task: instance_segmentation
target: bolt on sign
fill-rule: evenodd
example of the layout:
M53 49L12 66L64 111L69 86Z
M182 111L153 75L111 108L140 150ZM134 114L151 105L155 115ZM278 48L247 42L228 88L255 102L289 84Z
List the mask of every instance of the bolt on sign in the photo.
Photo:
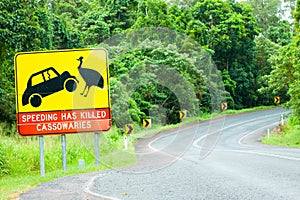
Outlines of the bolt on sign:
M274 99L274 103L276 104L280 104L280 97L279 96L275 96Z
M143 127L146 128L151 128L151 119L143 119Z
M227 110L228 106L227 107L227 102L221 102L221 106L219 107L221 107L221 111L223 111Z
M134 124L126 124L125 127L125 133L131 135L129 134L134 134Z
M17 116L17 126L19 134L23 136L74 133L84 132L105 131L110 129L111 125L111 108L109 94L109 75L107 53L105 49L72 49L70 50L62 50L18 53L15 57L16 106Z
M180 116L180 119L182 119L186 118L187 114L187 111L185 110L183 110L179 112Z

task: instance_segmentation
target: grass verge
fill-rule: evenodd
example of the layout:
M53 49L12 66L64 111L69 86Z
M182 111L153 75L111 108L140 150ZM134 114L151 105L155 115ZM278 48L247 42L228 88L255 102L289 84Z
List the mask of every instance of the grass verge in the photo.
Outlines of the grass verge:
M21 137L17 133L7 137L4 133L5 128L7 128L7 124L0 124L0 199L12 199L18 194L30 189L39 183L53 180L59 177L114 168L123 167L136 164L136 159L133 146L130 143L128 149L124 151L123 137L118 134L116 129L114 128L110 131L99 135L99 142L100 166L98 169L95 165L94 146L94 134L82 134L66 135L67 147L67 171L65 174L62 169L62 153L61 136L44 136L44 143L45 149L44 154L46 175L42 177L40 176L39 147L39 141L38 137ZM83 170L78 168L78 160L83 159L85 163L85 167Z
M269 135L269 139L267 136L262 139L262 142L265 144L280 146L283 146L300 148L300 126L296 119L292 118L290 118L283 127L279 128L282 130L280 131L274 131Z

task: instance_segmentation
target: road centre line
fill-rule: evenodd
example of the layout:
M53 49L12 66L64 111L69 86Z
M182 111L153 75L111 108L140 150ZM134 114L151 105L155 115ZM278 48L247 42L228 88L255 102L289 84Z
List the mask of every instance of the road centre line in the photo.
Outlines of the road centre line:
M270 115L269 115L258 118L253 119L249 120L239 123L229 126L213 132L209 134L207 134L194 141L192 145L197 148L201 148L198 144L199 142L208 136L218 133L229 128L243 124L260 119L268 118L269 117L278 115L278 113ZM182 158L182 156L174 156L168 153L164 152L159 149L154 148L152 145L155 142L160 139L167 137L171 135L178 134L178 130L177 132L172 132L166 135L161 136L157 138L156 138L148 143L148 147L154 152L158 152L158 151L163 154L174 158L177 160L181 160ZM188 129L195 128L193 127L188 127L181 130L180 131L186 130ZM140 155L145 154L149 154L153 152L148 152L150 153L137 153ZM183 155L187 150L187 149L181 154ZM211 122L206 122L206 123L203 124L209 124ZM196 135L196 133L193 138L193 140L195 139ZM199 125L195 127L198 128L200 125ZM289 112L285 112L283 113L287 113ZM212 118L210 121L213 120ZM224 126L224 121L223 124Z
M193 142L193 146L197 148L201 148L198 144L200 141L209 136L220 132L221 131L231 128L235 126L238 126L243 124L248 123L252 121L255 121L259 119L262 119L278 115L278 113L270 115L269 115L253 119L245 121L235 124L225 127L219 130L213 132L209 134L206 134L202 136ZM287 113L289 112L285 112L283 113Z
M210 150L219 151L234 152L241 153L245 153L259 155L264 156L273 157L290 160L299 161L300 161L300 158L293 157L280 155L276 154L260 152L256 151L252 151L236 150L230 150L212 149ZM275 123L270 124L255 130L246 135L243 136L239 139L238 144L242 146L253 147L255 148L257 146L242 144L242 140L251 135L255 133L260 130L265 129L268 127L270 127L275 125L279 122L275 122ZM193 146L197 148L202 148L197 144L206 137L212 134L215 134L216 132L213 133L204 135L195 141L194 140ZM230 126L223 129L221 130L224 130L230 128L234 126L243 124L250 121L255 121L253 120L248 120L248 121ZM276 115L274 113L273 115L269 115L264 117L258 118L260 119ZM284 112L287 113L289 112ZM256 118L255 120L257 120Z
M202 125L212 124L211 123L211 121L216 119L219 120L219 119L224 121L227 116L227 115L225 115L218 119L216 117L215 119L213 118L206 121L203 121L201 124L201 121L197 123L199 123L199 124L192 127L188 127L172 132L168 133L170 134L159 136L161 137L156 138L148 143L148 146L151 150L156 151L160 151L160 150L153 147L151 145L158 140L162 138L167 137L171 135L178 134L178 131L184 131L188 129L195 128L195 127L197 128ZM201 140L208 136L219 132L220 131L225 130L228 128L230 128L239 125L260 119L267 118L267 117L279 115L278 113L270 115L269 115L254 119L249 120L239 123L226 127L214 132L205 135L198 139L200 139ZM288 111L281 113L284 114L289 113ZM195 141L193 144L194 147L195 142L198 143ZM231 117L229 114L228 116ZM139 153L142 154L144 153ZM224 126L224 123L223 124Z
M300 161L300 158L288 156L285 156L276 154L261 152L249 150L248 151L246 150L235 150L219 149L210 149L210 150L222 152L230 152L239 153L252 154L256 155L272 157L279 158L283 159L296 161Z

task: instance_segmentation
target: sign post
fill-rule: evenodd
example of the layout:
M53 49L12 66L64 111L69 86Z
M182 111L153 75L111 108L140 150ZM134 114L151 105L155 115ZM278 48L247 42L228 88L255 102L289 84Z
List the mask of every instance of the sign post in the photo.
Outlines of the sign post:
M44 141L43 136L39 136L39 140L40 152L40 175L43 176L45 175L45 171L44 156Z
M99 147L99 135L100 134L96 133L94 135L94 140L95 156L95 161L96 167L99 167L100 166L100 162Z
M63 171L65 172L67 171L67 167L66 152L66 136L64 133L62 136L61 134L62 142L62 157Z
M111 105L109 91L109 72L107 54L106 49L72 49L68 50L61 50L17 53L15 57L15 75L16 97L16 107L17 129L20 135L25 136L30 136L61 135L62 139L63 161L63 167L66 172L66 134L87 132L106 131L111 128ZM44 174L43 153L43 141L40 136L41 174Z

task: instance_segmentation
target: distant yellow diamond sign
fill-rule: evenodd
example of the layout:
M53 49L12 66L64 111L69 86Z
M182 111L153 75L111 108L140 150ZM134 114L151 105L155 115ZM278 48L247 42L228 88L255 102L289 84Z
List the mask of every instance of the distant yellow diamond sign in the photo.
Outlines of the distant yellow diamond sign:
M70 50L63 50L36 52L18 53L15 58L16 101L18 130L21 135L40 135L62 133L67 133L86 132L104 130L108 130L111 125L111 120L109 90L109 75L107 53L104 49L74 49Z
M280 104L280 97L279 96L275 96L274 99L274 103L276 104Z
M180 119L183 119L187 117L187 111L185 110L183 110L179 112L180 116Z
M126 124L125 126L125 130L126 134L134 134L134 124Z
M151 128L151 119L143 119L143 127L147 128Z
M220 105L221 111L223 111L227 110L228 107L227 102L221 102L221 107Z

